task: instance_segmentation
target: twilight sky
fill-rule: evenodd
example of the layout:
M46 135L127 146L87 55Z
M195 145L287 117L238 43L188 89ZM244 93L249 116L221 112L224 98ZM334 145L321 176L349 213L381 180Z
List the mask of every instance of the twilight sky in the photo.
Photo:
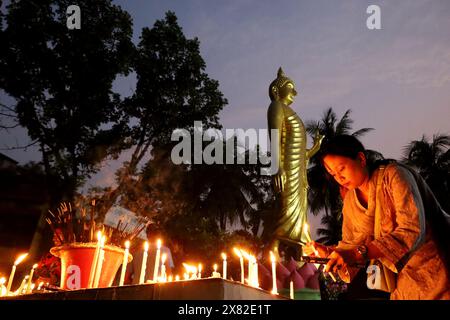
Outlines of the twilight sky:
M278 67L282 66L286 74L296 82L299 93L293 107L304 121L319 119L326 108L332 106L340 117L346 109L352 109L355 129L370 127L377 129L362 139L366 147L378 150L388 157L400 158L402 149L409 141L420 138L422 134L450 133L450 2L446 0L409 0L383 1L347 0L343 1L315 0L266 1L247 0L210 1L204 0L124 0L115 2L130 13L134 22L134 41L138 41L142 27L152 26L156 19L162 19L167 10L175 10L186 37L199 37L202 53L207 65L207 74L220 82L220 88L229 102L220 115L224 128L266 128L266 111L270 102L267 93L269 83L275 78ZM381 6L381 30L369 30L366 26L366 9L371 3ZM25 140L26 133L16 130L9 133L0 132L0 148ZM133 77L116 80L115 89L124 95L130 95L135 85ZM39 158L38 152L1 151L21 162Z
M130 13L134 22L134 41L138 41L142 27L152 27L156 19L162 19L168 9L174 11L185 34L188 38L198 37L201 45L201 53L207 64L207 74L220 82L220 88L229 102L220 115L223 128L267 128L266 113L270 101L267 93L270 82L275 78L278 67L282 66L286 74L295 81L299 95L292 106L303 120L318 120L326 108L331 107L341 116L347 108L353 110L351 117L355 120L354 128L371 127L376 129L361 139L366 147L380 151L387 157L399 158L405 145L412 140L420 139L423 134L450 133L450 1L446 0L341 0L289 0L282 1L244 0L211 1L205 0L120 0L114 1ZM366 8L371 4L380 5L382 30L369 30L366 26ZM14 130L8 134L0 131L0 149L17 143L26 144L26 131ZM39 160L39 153L30 149L26 151L0 151L22 163L31 160ZM116 81L115 89L124 95L130 95L135 85L135 79L130 77ZM110 180L111 166L99 179L103 184ZM1 94L0 100L7 99Z

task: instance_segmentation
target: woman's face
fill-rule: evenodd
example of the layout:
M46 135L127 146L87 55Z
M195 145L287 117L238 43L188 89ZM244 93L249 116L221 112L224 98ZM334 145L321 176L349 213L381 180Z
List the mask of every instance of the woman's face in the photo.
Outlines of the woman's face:
M358 155L357 159L352 159L347 157L329 154L324 157L323 160L324 165L329 174L333 176L333 177L339 184L347 189L355 189L362 185L368 177L368 172L366 166L366 160L364 155L360 152Z

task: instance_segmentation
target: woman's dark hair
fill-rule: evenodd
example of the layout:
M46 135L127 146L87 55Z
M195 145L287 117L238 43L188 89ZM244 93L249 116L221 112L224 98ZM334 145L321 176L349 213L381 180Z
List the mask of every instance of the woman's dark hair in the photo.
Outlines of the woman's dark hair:
M366 150L361 142L355 137L351 135L337 135L327 140L322 144L319 155L321 161L323 164L323 158L327 155L335 155L349 158L354 160L357 159L359 153L362 152L365 156L368 169L370 175L380 166L395 162L395 160L391 159L385 159L381 153L371 150Z

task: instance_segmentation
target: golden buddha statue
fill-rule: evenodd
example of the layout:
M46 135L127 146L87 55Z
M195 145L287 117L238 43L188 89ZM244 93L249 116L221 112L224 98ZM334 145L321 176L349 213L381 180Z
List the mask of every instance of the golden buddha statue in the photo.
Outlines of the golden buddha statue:
M304 124L294 110L290 107L297 93L294 82L286 76L280 66L277 77L270 85L269 94L271 101L268 111L268 119L269 133L273 128L278 130L278 136L270 136L271 140L278 139L278 151L277 155L278 165L278 172L273 176L274 188L280 199L280 210L276 224L272 242L269 247L278 255L278 246L281 240L290 246L294 245L301 248L301 244L311 239L304 229L304 225L307 219L307 192L308 188L307 169L309 160L319 149L324 136L316 134L312 148L308 150L306 147L307 143L307 137Z

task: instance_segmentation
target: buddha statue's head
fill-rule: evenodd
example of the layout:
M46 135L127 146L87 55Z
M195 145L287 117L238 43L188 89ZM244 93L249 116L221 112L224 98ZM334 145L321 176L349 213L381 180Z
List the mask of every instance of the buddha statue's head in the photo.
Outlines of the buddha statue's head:
M281 67L280 67L277 74L277 78L270 84L269 91L269 96L272 101L280 101L286 105L290 105L294 100L294 98L297 94L294 82L290 78L286 77Z

